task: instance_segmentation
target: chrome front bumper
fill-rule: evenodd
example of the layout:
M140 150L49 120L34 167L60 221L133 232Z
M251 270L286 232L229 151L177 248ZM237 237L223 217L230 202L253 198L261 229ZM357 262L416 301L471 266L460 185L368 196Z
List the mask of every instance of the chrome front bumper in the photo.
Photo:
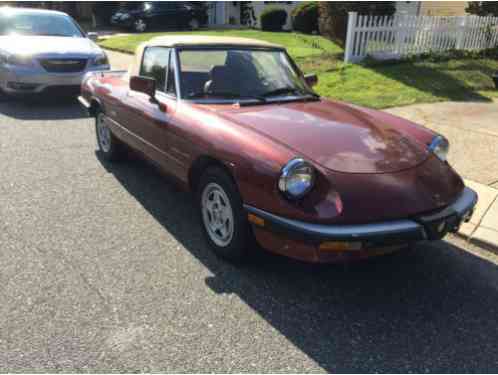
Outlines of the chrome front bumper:
M308 223L280 217L248 205L244 205L247 212L263 220L262 228L301 240L313 242L332 241L349 241L362 242L364 248L392 245L427 240L434 240L443 238L449 232L456 232L462 222L470 219L478 199L477 194L471 189L466 187L458 199L451 205L435 213L428 215L421 215L407 219L360 225L328 225Z
M85 75L89 72L109 70L110 66L106 65L87 68L77 73L53 73L45 71L43 68L37 66L31 67L0 67L0 89L6 93L11 95L38 94L51 87L76 87L80 86Z

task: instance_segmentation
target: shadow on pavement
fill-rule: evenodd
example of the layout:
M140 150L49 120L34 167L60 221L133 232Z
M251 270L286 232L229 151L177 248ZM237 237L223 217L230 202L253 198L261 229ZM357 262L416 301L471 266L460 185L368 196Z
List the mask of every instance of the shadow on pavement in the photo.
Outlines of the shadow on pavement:
M0 115L11 117L20 120L32 120L36 121L57 120L66 120L86 118L87 116L77 100L76 96L47 96L21 99L0 97Z
M206 279L207 286L217 293L234 293L298 348L328 372L486 372L496 372L498 365L496 351L498 340L498 270L496 266L446 242L420 245L411 251L348 266L338 265L314 266L269 255L260 255L255 263L246 267L235 267L220 260L211 254L202 236L191 194L179 191L154 168L139 159L120 164L109 164L96 155L104 166L150 214L214 275Z

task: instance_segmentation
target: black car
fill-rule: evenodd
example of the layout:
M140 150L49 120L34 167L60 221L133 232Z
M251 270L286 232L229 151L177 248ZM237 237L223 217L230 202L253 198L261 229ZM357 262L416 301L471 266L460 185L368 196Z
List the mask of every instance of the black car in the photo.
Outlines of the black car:
M144 32L156 28L169 28L182 29L187 28L196 29L205 23L207 19L206 11L201 3L195 4L188 2L165 2L141 2L130 8L120 8L111 18L111 24L132 29L137 32Z

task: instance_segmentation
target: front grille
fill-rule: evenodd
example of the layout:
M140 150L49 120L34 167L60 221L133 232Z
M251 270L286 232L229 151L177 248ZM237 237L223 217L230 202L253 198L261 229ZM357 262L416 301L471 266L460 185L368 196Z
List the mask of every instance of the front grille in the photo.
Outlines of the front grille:
M80 72L84 70L87 64L87 59L40 59L39 61L42 67L47 71L53 73L73 73Z

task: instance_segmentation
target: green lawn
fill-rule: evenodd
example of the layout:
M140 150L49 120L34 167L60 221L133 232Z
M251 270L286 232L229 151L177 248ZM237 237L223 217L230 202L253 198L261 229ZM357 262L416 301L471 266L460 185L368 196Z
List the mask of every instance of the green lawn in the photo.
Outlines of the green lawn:
M220 30L216 31L180 32L167 33L168 35L185 34L211 35L218 36L232 36L258 39L285 46L291 55L297 57L302 57L319 56L325 52L335 54L342 54L342 49L332 42L320 36L316 36L292 33L265 32L254 30ZM164 35L164 32L154 33L134 34L129 36L119 36L107 39L99 43L102 47L133 53L139 44L154 37Z
M332 42L322 37L292 33L276 33L253 30L224 30L222 31L200 31L194 33L205 35L219 35L247 37L264 40L285 46L304 72L317 72L319 80L316 90L321 96L347 101L374 108L382 108L412 104L452 100L487 100L491 97L498 97L498 93L489 75L498 70L498 61L489 59L465 59L434 63L424 62L407 62L395 64L379 64L371 66L344 64L342 60L342 49ZM144 33L110 38L99 43L101 47L132 53L140 43L163 33Z

